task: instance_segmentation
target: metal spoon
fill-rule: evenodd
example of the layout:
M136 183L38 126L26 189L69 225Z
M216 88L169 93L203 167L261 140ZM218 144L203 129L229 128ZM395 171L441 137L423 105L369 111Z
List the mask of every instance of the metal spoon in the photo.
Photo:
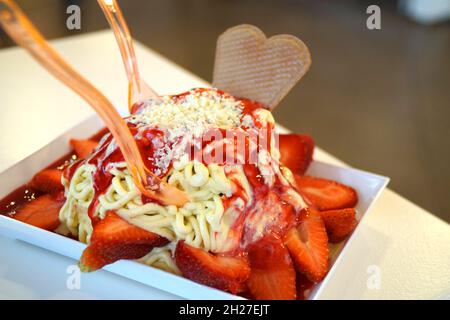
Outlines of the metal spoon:
M63 59L46 41L40 33L15 3L11 0L0 0L0 24L15 42L26 50L48 71L83 98L98 114L103 120L112 134L123 154L136 185L143 194L164 204L170 204L181 206L189 200L186 194L177 188L168 185L146 169L135 141L125 122L114 107L105 96L68 64Z

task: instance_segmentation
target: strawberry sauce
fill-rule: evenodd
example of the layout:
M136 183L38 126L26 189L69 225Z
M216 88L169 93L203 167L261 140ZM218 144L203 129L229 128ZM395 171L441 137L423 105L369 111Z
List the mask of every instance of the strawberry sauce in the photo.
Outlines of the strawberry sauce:
M251 158L251 152L256 153L270 145L271 136L274 125L270 124L263 127L267 130L267 135L261 138L266 141L259 141L252 151L246 137L244 150L245 154L238 156L239 151L234 144L216 140L215 136L234 140L239 139L239 135L245 134L245 130L241 128L223 129L219 128L206 130L201 137L195 139L187 146L185 151L190 155L190 161L196 159L208 166L208 160L214 159L214 163L222 165L229 164L229 158L235 164L246 164ZM180 141L168 141L169 132L156 126L150 125L141 126L128 122L126 122L136 142L147 170L161 178L165 176L170 171L173 159L169 159L169 165L164 168L158 167L157 163L162 157L156 153L166 147L170 149ZM110 165L116 163L125 161L123 155L119 147L111 148L112 135L108 135L93 154L85 160L88 164L95 165L97 169L93 175L94 197L89 208L88 213L94 223L99 221L94 215L99 196L105 193L111 183L113 176L109 171ZM246 99L236 99L241 102L242 110L242 116L251 115L256 128L251 129L256 131L263 126L254 115L254 111L263 107L260 103ZM70 181L81 162L76 162L65 169L64 177ZM218 143L223 148L221 157L216 156L217 149L213 147L208 153L204 150L213 143ZM176 102L186 98L193 91L189 91L170 97ZM211 89L200 88L194 89L194 93L201 93ZM156 200L142 196L143 204ZM218 96L231 97L222 91L218 90ZM141 106L134 106L133 111L138 112ZM244 217L237 220L243 224ZM236 159L245 159L241 163Z
M27 186L28 185L23 185L15 190L5 197L0 200L0 213L4 215L12 217L19 208L28 203L32 201L36 198L43 194L42 193L34 189Z
M19 187L0 200L0 214L8 216L13 216L17 210L26 204L43 195L44 193L33 188L26 184ZM67 174L66 178L72 175L81 163L73 151L54 161L44 169L65 169L64 173ZM89 138L90 140L99 141L104 134L108 132L106 128L104 128Z
M248 245L267 235L275 236L279 239L296 223L297 213L287 192L290 187L283 184L277 172L272 172L273 183L269 185L262 174L258 165L250 161L261 152L266 152L270 158L270 149L272 136L274 129L274 123L268 122L262 123L256 115L255 111L264 107L260 104L247 99L236 99L241 102L242 110L242 117L249 115L253 122L252 127L241 126L236 128L226 129L219 128L206 130L200 138L188 146L191 161L196 159L208 166L207 159L215 158L216 164L225 165L242 165L246 177L251 188L251 195L247 194L240 182L234 181L235 188L231 197L222 196L222 200L225 211L236 204L238 197L245 202L245 207L235 208L237 213L230 222L230 229L227 234L230 251L222 254L243 254L247 251ZM64 178L70 181L81 164L95 165L96 169L93 175L94 196L87 213L94 225L101 220L94 215L99 202L99 198L110 187L113 177L109 170L113 164L124 162L124 157L120 149L114 143L112 135L104 136L109 132L104 129L92 138L101 143L92 154L85 159L78 160L71 153L55 162L49 167L63 169ZM141 126L128 122L129 130L134 137L146 169L160 178L165 177L172 168L173 159L169 158L164 168L160 165L162 157L169 155L160 153L162 149L171 149L178 141L168 141L169 132L154 125L145 125ZM24 185L11 193L0 201L0 213L11 216L18 208L43 194ZM246 136L243 150L237 147L235 140L239 140L239 135L250 132L259 134L261 129L265 129L263 137L258 136L258 142L251 145L251 141ZM304 300L306 291L313 285L306 278L300 277L301 281L297 281L297 296ZM218 150L210 147L214 142L223 148L222 158L213 157ZM172 97L176 101L183 99L193 91L189 91ZM143 204L156 201L142 196ZM223 142L215 139L205 139L205 136L212 137L222 137ZM137 105L131 109L138 113L141 106ZM195 89L195 92L203 92L211 89ZM219 95L229 95L219 90ZM269 159L268 169L269 171L272 159Z
M245 208L239 216L232 222L230 236L241 239L247 244L255 235L258 221L264 217L263 233L270 232L280 235L294 222L295 210L291 205L282 200L285 190L276 187L270 188L265 182L257 166L249 161L252 157L252 153L257 153L270 145L274 123L260 123L254 112L263 107L260 103L246 99L235 99L241 102L242 110L242 117L248 115L253 119L254 128L208 129L201 138L200 148L190 153L191 160L196 159L207 165L205 154L207 156L206 148L213 143L220 142L213 139L207 139L203 136L215 137L214 131L224 138L233 139L233 142L222 142L223 152L223 158L214 158L218 164L225 165L241 164L253 191L252 199L246 199L242 187L238 186L231 198L222 197L225 209L232 205L238 197L247 202L251 200L253 204ZM112 142L112 135L104 137L109 131L105 128L94 135L91 140L101 141L101 145L86 159L77 160L72 152L51 164L48 168L64 168L63 175L69 182L81 164L86 163L97 166L93 176L94 196L88 211L89 215L94 223L98 222L98 218L94 216L99 196L105 193L111 183L113 176L109 171L111 164L125 161L123 155L118 147L108 148ZM164 148L167 143L169 148L178 141L167 141L166 136L168 132L151 125L140 129L133 123L127 124L136 142L147 170L160 177L164 177L172 167L172 159L167 167L162 170L157 171L157 151ZM24 185L0 201L1 212L5 214L12 214L17 208L42 194ZM244 155L237 155L243 150L238 150L234 141L247 131L267 129L267 133L262 138L268 141L259 141L256 145L250 146L249 138L245 137ZM193 92L189 91L171 97L175 101L180 101ZM211 89L200 88L194 89L194 93L201 93ZM231 97L222 91L216 90L221 97ZM146 203L154 200L143 196L142 201ZM213 148L208 155L213 157L217 150ZM276 209L281 210L281 214L275 214ZM195 149L193 145L199 145L194 142L190 147ZM282 204L273 208L274 203ZM279 185L279 181L275 181L274 186ZM236 162L237 159L244 159L244 161ZM139 110L138 105L134 109ZM233 162L229 162L230 157Z

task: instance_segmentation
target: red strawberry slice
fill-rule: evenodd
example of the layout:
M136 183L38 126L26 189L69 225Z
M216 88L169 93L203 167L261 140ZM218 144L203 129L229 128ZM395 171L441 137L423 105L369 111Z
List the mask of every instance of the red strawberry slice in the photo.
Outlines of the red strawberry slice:
M297 299L300 300L304 300L308 299L311 292L311 290L315 284L315 283L308 279L305 275L301 273L297 273Z
M49 194L41 196L34 200L33 200L17 210L13 217L15 219L40 228L47 230L52 231L58 227L60 223L59 216L59 212L65 201L63 193L51 195Z
M314 146L314 142L312 138L308 135L292 134L279 134L279 146L281 157L280 162L291 170L297 174L304 174L312 160L313 156Z
M100 269L106 265L110 264L117 261L121 259L138 259L142 257L150 252L154 246L152 245L142 245L144 244L135 245L117 244L112 248L104 250L100 249L95 246L90 245L84 250L82 255L78 264L81 271L84 272L91 272Z
M356 216L356 212L354 208L345 208L347 209L333 210L323 211L320 213L325 225L330 242L337 243L343 240L353 231L357 224Z
M39 191L46 193L51 193L64 190L64 187L61 182L62 171L57 169L46 169L37 173L32 179L29 184L30 187Z
M93 141L99 142L103 137L105 134L109 133L109 129L105 127L106 128L104 128L100 130L89 138L88 140Z
M87 140L82 140L70 139L70 144L75 151L76 155L80 158L85 158L97 147L98 143L99 142L91 140L85 139Z
M317 282L323 279L327 272L328 268L328 257L329 253L328 246L328 239L324 223L321 218L320 213L313 209L309 208L301 211L299 218L299 225L289 230L285 238L284 242L288 249L298 271L306 275L312 281Z
M95 224L93 233L91 237L91 243L84 251L80 259L79 266L82 271L87 272L96 270L106 265L122 259L136 259L140 258L151 251L155 247L162 246L170 242L165 238L133 225L124 220L112 211L108 211L104 219Z
M264 300L287 300L296 299L296 274L295 269L288 251L281 240L273 236L267 235L248 246L248 254L251 270L249 279L246 281L251 294L255 299Z
M179 241L175 251L175 260L178 267L184 276L189 279L202 284L233 293L236 293L244 287L243 285L249 275L250 271L248 263L246 259L242 257L236 257L220 255L215 255L201 249L190 246L183 241Z
M357 204L358 198L356 191L350 187L334 181L310 176L302 176L296 175L295 178L297 188L308 204L321 211L339 209L353 207Z

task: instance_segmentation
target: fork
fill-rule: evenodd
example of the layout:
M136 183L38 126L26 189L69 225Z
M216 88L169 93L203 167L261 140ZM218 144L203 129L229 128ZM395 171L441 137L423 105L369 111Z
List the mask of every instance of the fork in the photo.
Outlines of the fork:
M188 201L186 194L180 190L164 182L146 168L144 164L135 140L126 124L112 104L104 95L65 61L49 44L13 0L0 0L0 24L3 28L16 43L28 51L45 69L84 99L97 113L102 119L112 134L122 153L137 187L143 194L164 204L181 206Z
M146 83L141 77L139 71L131 35L128 27L121 10L116 0L97 0L108 21L117 41L128 79L128 105L130 113L134 113L140 106L145 105L146 101L151 100L160 100L158 94L150 87Z

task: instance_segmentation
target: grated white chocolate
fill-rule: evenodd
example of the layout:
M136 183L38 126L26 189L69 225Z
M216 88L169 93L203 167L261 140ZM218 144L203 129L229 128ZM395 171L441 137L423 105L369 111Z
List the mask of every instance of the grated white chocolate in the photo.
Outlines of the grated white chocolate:
M131 116L128 121L135 124L155 125L172 130L185 130L183 129L203 131L206 128L223 128L225 129L238 127L241 123L242 109L241 102L228 95L219 94L215 89L200 92L192 91L184 97L179 98L168 96L164 96L161 102L157 101L149 101L139 114Z

